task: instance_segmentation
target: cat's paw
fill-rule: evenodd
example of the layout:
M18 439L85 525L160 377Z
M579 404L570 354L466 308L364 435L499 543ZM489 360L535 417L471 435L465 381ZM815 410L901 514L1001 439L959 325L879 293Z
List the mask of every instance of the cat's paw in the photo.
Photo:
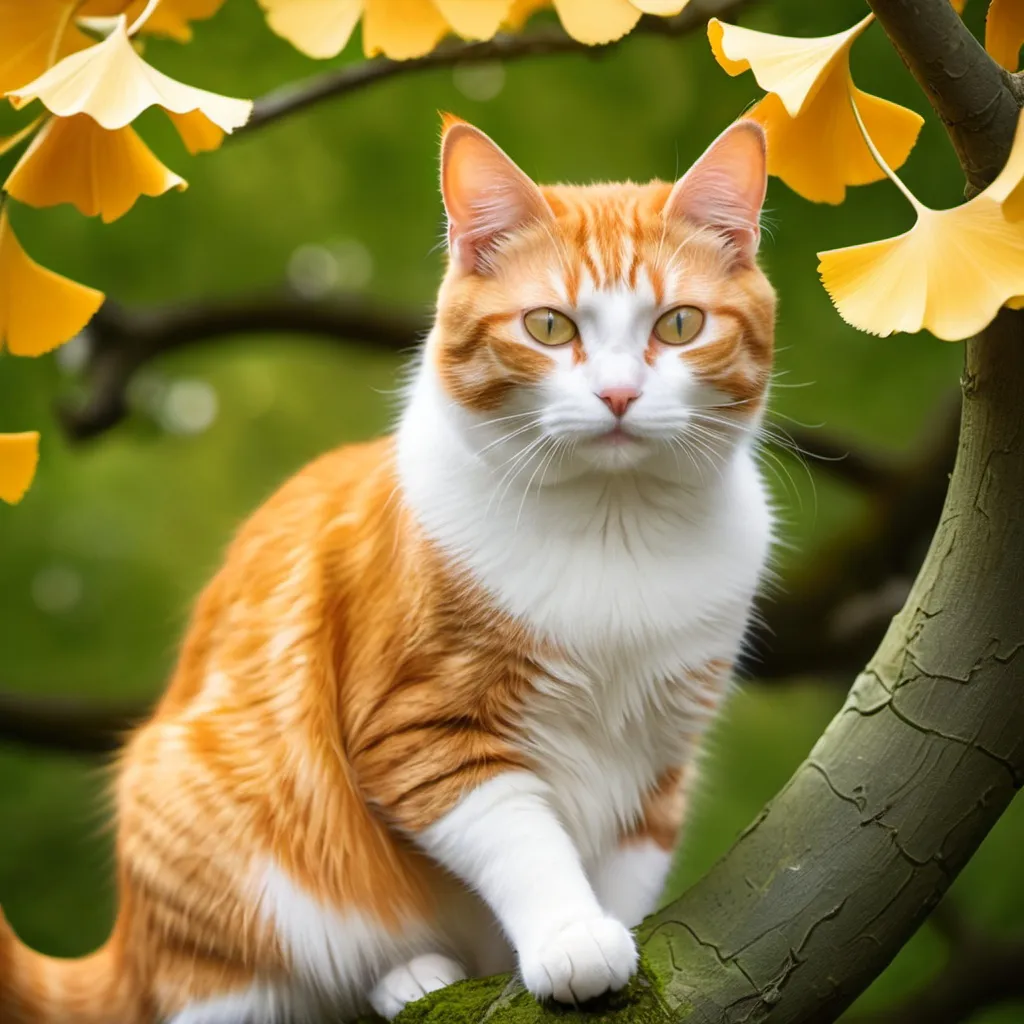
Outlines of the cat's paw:
M638 958L635 942L630 932L617 920L611 917L601 917L572 924L548 935L531 950L520 950L520 968L526 988L538 999L552 997L560 1002L580 1003L609 991L615 991L624 987L636 971Z
M432 992L466 978L466 974L461 965L447 957L439 954L427 954L415 958L407 963L395 968L382 978L370 995L370 1002L376 1012L389 1020L393 1018L409 1003L415 1001Z

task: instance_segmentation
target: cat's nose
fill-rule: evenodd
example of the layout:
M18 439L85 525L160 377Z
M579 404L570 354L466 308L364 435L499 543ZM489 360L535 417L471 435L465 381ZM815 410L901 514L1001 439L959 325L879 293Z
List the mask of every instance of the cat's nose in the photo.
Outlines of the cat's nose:
M641 392L635 388L627 387L612 387L598 393L598 397L603 401L616 417L624 416L630 405L640 397Z

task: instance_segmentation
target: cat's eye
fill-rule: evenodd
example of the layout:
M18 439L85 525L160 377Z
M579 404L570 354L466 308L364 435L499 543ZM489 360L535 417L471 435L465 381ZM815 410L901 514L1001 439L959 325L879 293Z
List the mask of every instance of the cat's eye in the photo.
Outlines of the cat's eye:
M677 346L687 344L695 339L702 329L704 322L704 315L701 310L691 306L680 306L662 315L654 325L654 335L665 344Z
M576 325L570 318L551 308L542 307L528 311L524 316L524 325L530 336L540 343L547 346L558 346L566 344L574 340L578 333Z

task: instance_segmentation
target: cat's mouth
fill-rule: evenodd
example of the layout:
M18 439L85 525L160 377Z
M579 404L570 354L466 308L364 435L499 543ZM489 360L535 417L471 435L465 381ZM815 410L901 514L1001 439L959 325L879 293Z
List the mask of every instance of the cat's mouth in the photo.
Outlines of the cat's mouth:
M610 430L594 438L594 442L605 445L616 446L635 444L641 440L637 435L632 433L620 424L618 424Z

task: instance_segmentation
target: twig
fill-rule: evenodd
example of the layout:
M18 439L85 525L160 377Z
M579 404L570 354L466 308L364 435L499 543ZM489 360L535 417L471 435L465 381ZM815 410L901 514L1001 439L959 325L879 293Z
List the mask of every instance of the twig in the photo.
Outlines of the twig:
M143 703L108 703L101 700L66 697L40 697L0 691L0 740L53 751L78 754L105 754L116 750L131 727L146 716L148 709Z
M732 16L752 0L693 0L682 13L670 18L644 16L629 35L605 45L590 46L573 39L558 27L544 28L517 35L499 35L488 41L469 43L447 42L422 57L401 61L379 58L359 62L282 87L257 100L253 113L247 125L235 132L233 137L244 136L322 101L349 94L399 75L460 64L516 60L524 58L568 53L605 54L638 34L680 36L702 27L710 16Z

